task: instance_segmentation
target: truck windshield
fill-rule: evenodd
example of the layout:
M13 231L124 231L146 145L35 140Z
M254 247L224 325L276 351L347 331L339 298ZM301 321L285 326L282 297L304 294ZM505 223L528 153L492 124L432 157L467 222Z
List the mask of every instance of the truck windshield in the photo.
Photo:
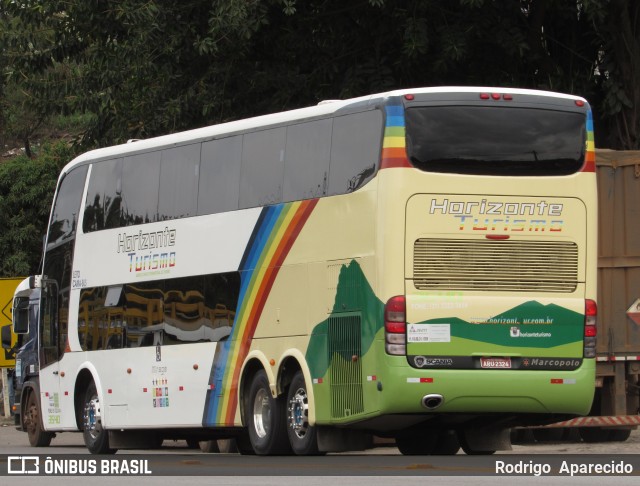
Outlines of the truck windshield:
M417 168L425 171L485 175L564 175L576 172L583 166L586 146L585 114L577 112L516 107L439 106L411 107L406 110L406 126L407 150L410 161Z

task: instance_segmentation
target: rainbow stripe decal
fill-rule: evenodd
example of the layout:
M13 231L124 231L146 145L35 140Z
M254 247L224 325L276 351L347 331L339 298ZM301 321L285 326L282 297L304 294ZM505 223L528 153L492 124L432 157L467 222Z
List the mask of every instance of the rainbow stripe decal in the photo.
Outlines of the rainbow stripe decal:
M217 346L210 377L202 425L234 425L237 404L239 376L242 365L249 351L252 339L266 302L278 273L291 248L318 201L318 199L276 205L263 208L252 234L239 267L241 278L241 285L236 315L230 337L225 341Z
M404 108L401 103L399 104L390 104L385 107L386 115L386 119L382 152L381 169L397 167L410 167L406 153Z
M588 110L587 115L586 127L587 135L587 139L585 159L585 163L582 169L582 172L596 172L595 157L595 152L594 131L593 118L591 110Z

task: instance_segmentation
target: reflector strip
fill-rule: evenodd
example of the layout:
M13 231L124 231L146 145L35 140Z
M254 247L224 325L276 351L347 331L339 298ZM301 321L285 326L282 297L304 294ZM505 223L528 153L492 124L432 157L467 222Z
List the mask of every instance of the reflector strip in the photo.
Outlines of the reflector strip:
M551 384L576 384L576 379L552 379L550 380Z
M377 379L376 375L369 375L371 376L367 376L367 381L376 381Z
M596 361L600 362L617 361L640 361L640 356L607 356L609 357L604 356L600 356L596 358Z
M407 383L433 383L433 378L407 378Z
M317 379L313 379L313 383L316 384L322 384L323 382L323 378L315 378Z

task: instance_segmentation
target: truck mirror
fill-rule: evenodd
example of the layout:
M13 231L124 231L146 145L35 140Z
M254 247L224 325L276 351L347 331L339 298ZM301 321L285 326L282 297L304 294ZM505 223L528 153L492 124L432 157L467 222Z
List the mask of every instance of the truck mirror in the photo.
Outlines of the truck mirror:
M12 345L11 346L12 336L11 331L11 327L10 325L6 325L1 328L1 336L2 348L7 349L5 350L11 349Z
M13 325L14 333L19 334L27 334L29 331L29 297L17 297L14 299L13 318Z

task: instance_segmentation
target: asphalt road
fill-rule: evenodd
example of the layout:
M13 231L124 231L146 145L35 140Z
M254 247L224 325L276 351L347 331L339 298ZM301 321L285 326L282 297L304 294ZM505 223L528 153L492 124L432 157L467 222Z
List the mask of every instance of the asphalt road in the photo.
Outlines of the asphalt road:
M395 447L381 447L362 453L332 454L322 457L261 457L232 454L207 454L187 448L185 441L165 441L161 449L152 451L122 451L112 457L146 461L154 477L132 476L91 477L92 484L124 486L128 484L162 486L206 484L224 485L253 484L262 486L287 484L322 485L389 485L438 484L449 485L468 484L481 485L512 484L517 480L518 486L532 484L573 484L606 486L610 484L638 484L640 472L640 431L634 431L628 441L619 443L549 442L513 446L513 451L500 453L493 456L467 456L462 453L455 456L402 456ZM88 454L80 433L60 433L47 448L31 448L25 434L18 431L11 425L5 425L0 428L0 463L11 456L36 454L53 458L76 457L86 461L97 458ZM575 477L557 476L537 477L533 474L517 478L496 472L497 460L506 463L508 468L518 464L540 469L545 464L558 465L560 461L606 463L626 458L637 464L631 475L617 476L608 475ZM76 483L86 485L86 478L56 476L46 478L48 486L72 486ZM33 478L22 476L11 476L11 483L33 484ZM7 468L0 464L0 475Z

